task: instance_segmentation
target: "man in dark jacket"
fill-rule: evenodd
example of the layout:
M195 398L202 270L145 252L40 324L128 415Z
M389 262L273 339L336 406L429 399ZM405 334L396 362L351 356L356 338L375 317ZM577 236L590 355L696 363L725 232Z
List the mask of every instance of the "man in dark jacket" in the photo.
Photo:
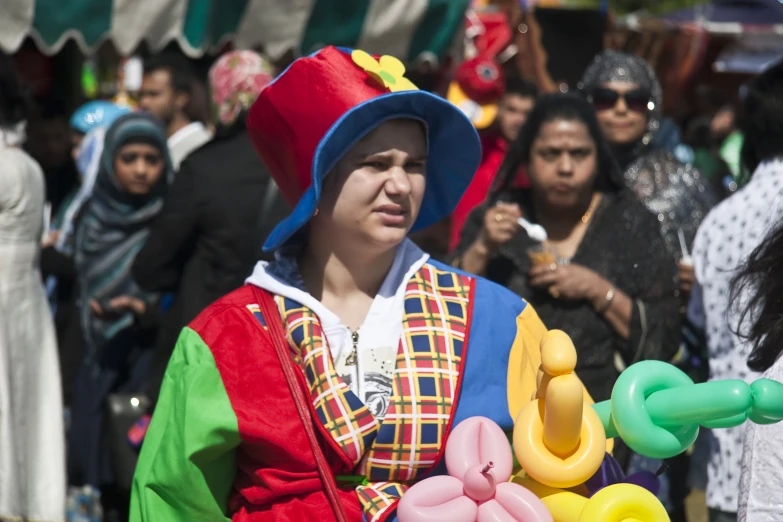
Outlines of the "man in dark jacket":
M260 247L268 233L288 214L289 209L253 148L245 129L244 120L245 111L271 77L264 72L257 72L258 77L227 78L238 69L224 69L231 60L250 60L250 66L238 68L244 74L253 69L257 55L248 51L240 51L223 56L214 66L210 76L213 83L231 84L230 99L220 98L224 91L213 86L213 94L220 118L218 131L212 140L192 153L183 163L145 245L136 258L132 274L140 286L151 291L176 294L171 307L164 318L148 393L154 403L169 358L180 331L207 306L217 299L241 286L262 254ZM240 91L244 88L252 89L251 93Z

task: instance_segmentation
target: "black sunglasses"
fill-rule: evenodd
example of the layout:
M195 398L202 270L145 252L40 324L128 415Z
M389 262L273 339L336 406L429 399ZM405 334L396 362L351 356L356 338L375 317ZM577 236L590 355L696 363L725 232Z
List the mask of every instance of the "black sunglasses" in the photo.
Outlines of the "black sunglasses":
M649 110L650 94L647 90L641 89L634 89L623 94L608 88L597 88L590 94L589 99L597 111L602 111L611 109L615 107L620 99L623 99L627 108L632 112L645 113Z

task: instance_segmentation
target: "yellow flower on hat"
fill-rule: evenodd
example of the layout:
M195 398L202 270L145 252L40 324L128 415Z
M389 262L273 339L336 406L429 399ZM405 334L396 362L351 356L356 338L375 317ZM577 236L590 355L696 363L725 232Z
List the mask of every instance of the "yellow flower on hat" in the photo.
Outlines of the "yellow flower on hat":
M352 59L355 63L369 74L379 83L393 92L419 90L411 81L404 77L405 71L404 65L396 57L385 55L377 60L363 50L354 50L351 55Z

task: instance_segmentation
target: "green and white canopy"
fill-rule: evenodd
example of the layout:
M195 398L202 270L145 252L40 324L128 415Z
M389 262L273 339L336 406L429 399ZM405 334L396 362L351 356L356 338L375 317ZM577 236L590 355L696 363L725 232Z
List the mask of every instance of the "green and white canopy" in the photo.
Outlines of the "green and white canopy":
M7 52L15 52L27 35L33 37L41 50L48 54L54 54L72 37L87 55L106 40L111 40L121 55L131 55L143 40L155 51L176 40L187 55L197 57L230 41L240 48L262 48L274 60L292 49L295 55L305 54L326 44L361 48L370 52L394 55L406 61L440 58L446 54L463 25L463 17L470 0L0 0L0 48Z

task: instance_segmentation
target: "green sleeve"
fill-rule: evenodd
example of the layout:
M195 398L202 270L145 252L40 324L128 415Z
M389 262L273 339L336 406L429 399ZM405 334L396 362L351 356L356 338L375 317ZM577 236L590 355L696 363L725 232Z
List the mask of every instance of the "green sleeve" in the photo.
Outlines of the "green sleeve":
M229 521L227 510L228 497L236 474L235 452L240 442L237 420L209 347L194 330L187 328L181 333L166 372L155 412L143 444L133 483L130 522Z

